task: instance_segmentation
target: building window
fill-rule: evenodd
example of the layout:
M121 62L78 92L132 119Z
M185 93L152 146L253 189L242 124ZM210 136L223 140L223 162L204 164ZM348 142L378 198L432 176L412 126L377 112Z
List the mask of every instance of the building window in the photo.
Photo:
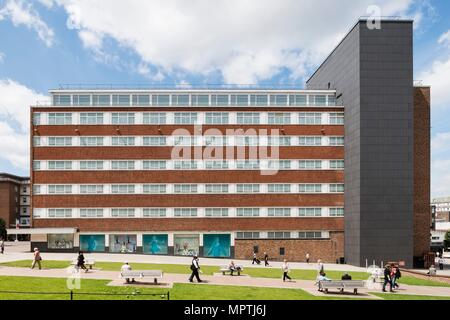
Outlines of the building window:
M234 106L248 106L249 104L249 96L247 95L231 95L230 98L230 104Z
M53 218L71 218L72 216L72 209L48 209L48 217Z
M287 106L288 102L288 96L286 95L270 95L270 105L275 106Z
M70 113L49 113L48 116L48 124L51 125L71 125L72 123L72 114Z
M236 146L258 146L259 144L259 137L257 136L236 136L235 138L235 142Z
M186 112L180 113L178 112L174 114L175 125L176 124L187 124L192 125L196 124L197 120L197 113L190 113Z
M73 248L74 236L73 234L48 234L47 239L47 245L48 249L71 249Z
M70 106L71 104L71 96L69 95L53 95L53 105L56 106Z
M304 125L318 125L322 124L322 117L321 113L315 113L307 112L309 113L301 112L303 113L299 113L299 124Z
M176 146L194 146L199 145L198 140L199 137L195 136L173 136L173 145Z
M72 146L72 137L48 137L48 145L51 146Z
M322 144L322 137L306 136L300 136L299 139L299 146L321 146Z
M71 170L72 168L72 162L70 161L48 161L48 169L51 170Z
M318 239L322 238L322 234L321 232L307 231L302 231L298 233L298 238L303 239Z
M299 163L299 169L304 170L318 170L322 169L322 161L320 160L300 160Z
M248 170L255 170L260 169L260 164L259 160L237 160L236 163L236 167L237 169Z
M211 112L207 112L205 115L205 124L225 125L229 123L229 113L223 113Z
M33 170L41 170L41 162L36 160L34 160L33 163Z
M80 194L103 194L104 190L103 185L80 185Z
M160 217L166 217L166 208L144 208L143 211L143 217L155 218Z
M88 208L86 209L80 209L80 217L83 218L99 218L103 217L104 213L104 211L105 210L96 208L94 209Z
M104 118L103 113L80 113L80 124L85 125L99 125L103 124L103 122Z
M227 146L228 144L228 137L226 136L204 136L205 142L205 146Z
M222 170L230 168L227 161L209 160L206 160L205 163L205 169L210 170Z
M291 161L289 160L270 160L268 163L268 169L271 170L290 170L291 168Z
M306 106L307 104L307 96L305 95L290 95L289 98L289 105L292 106Z
M330 146L344 146L344 137L329 137L329 142Z
M34 147L38 147L41 146L41 137L35 137L37 136L33 137L33 145Z
M95 106L109 106L111 103L111 99L110 95L93 95L92 98L92 104Z
M344 215L344 208L330 208L329 211L329 215L332 217L343 217Z
M291 232L286 232L279 231L275 232L268 232L268 238L271 239L290 239L291 237Z
M330 113L330 125L344 125L344 113Z
M33 116L33 125L40 125L41 123L41 113L34 113Z
M302 217L318 217L322 216L322 208L299 208L299 216Z
M205 211L205 216L208 217L227 217L228 215L228 208L206 208Z
M143 113L143 124L154 124L159 125L166 124L166 113Z
M73 95L72 98L72 104L75 106L89 106L91 105L91 101L90 100L91 96L89 95Z
M205 192L208 193L216 194L223 193L228 193L229 187L228 189L228 184L206 184L205 187Z
M84 161L80 161L80 170L103 170L103 161L93 161L88 160Z
M149 106L150 104L150 96L148 95L132 95L132 105L137 106Z
M330 160L330 169L339 170L345 169L344 168L345 165L344 160Z
M41 186L39 185L33 185L33 194L40 194L41 192Z
M112 105L123 106L129 106L130 104L130 95L112 95Z
M104 144L104 138L102 137L80 137L80 146L103 146Z
M291 209L289 208L269 208L268 211L268 216L271 217L290 217L291 215Z
M146 170L165 170L166 168L166 161L150 160L147 160L143 161L143 169Z
M111 193L114 194L134 194L135 192L135 186L133 185L111 185Z
M51 194L71 194L72 192L72 186L70 185L48 185L48 193Z
M268 187L268 192L271 193L290 193L291 191L291 185L289 184L269 184Z
M300 184L299 187L299 193L321 193L322 191L322 185L320 184Z
M172 106L188 106L189 104L189 95L172 95Z
M192 95L191 98L191 102L192 106L208 106L209 104L209 96L207 95Z
M177 170L196 170L197 168L197 163L196 161L182 160L177 160L173 162L174 166L174 169Z
M330 193L343 193L344 191L344 184L331 184L329 185Z
M162 194L166 193L166 185L164 184L145 184L147 185L143 185L143 193L148 194Z
M259 125L260 123L260 113L237 113L237 124L255 125Z
M177 217L196 217L197 215L197 208L175 208L174 212L174 216Z
M268 136L268 145L271 146L291 146L291 137L281 136Z
M135 144L135 137L113 136L115 137L112 137L112 146L134 146Z
M135 209L133 208L115 208L111 210L111 217L120 217L122 218L135 217Z
M315 106L326 106L326 101L327 96L325 95L309 95L309 104Z
M112 164L112 170L134 170L135 168L135 161L112 161L111 166Z
M237 187L237 193L259 193L260 191L260 185L258 184L237 184L236 189Z
M188 194L197 193L198 191L198 186L195 184L175 184L174 187L174 193L179 194Z
M260 237L260 233L258 232L237 232L236 234L236 238L239 239L259 239ZM255 252L258 252L258 250L255 250L257 248L254 248L254 253Z
M135 124L135 113L112 113L112 124L120 124L124 125L129 124Z
M268 104L268 95L250 95L250 105L255 106L267 106Z
M260 214L260 209L258 208L237 208L237 214L235 214L239 217L258 217Z
M157 106L169 106L170 102L170 96L165 94L155 94L157 95L152 95L152 105Z
M328 106L336 106L336 96L334 95L328 95Z
M146 146L167 146L166 137L162 136L155 136L153 137L144 137L143 140L143 145Z
M229 95L212 95L211 98L211 105L216 106L228 106L229 104Z

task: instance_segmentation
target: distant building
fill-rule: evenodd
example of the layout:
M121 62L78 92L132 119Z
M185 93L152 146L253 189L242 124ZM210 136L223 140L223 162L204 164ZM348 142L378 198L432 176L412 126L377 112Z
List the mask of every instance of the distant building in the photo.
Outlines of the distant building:
M431 205L436 207L436 218L437 222L441 221L446 222L450 222L450 197L440 197L442 198L437 198L433 199Z
M0 173L0 218L6 222L6 226L10 228L30 228L30 206L31 202L30 191L30 177L21 177L6 173ZM26 237L22 239L28 238Z

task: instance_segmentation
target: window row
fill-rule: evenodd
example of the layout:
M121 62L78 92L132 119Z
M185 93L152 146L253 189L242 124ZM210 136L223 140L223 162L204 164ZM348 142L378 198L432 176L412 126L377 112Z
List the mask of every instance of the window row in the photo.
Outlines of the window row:
M185 217L301 217L305 218L326 217L344 217L344 209L340 207L294 208L261 208L256 208L33 208L33 218L130 218L162 218Z
M296 193L340 193L344 192L344 184L283 184L279 183L275 184L223 184L218 183L214 184L93 184L71 185L67 184L55 185L51 184L47 185L33 185L33 195L56 195L79 194L91 194L95 195L102 194L273 194Z
M271 136L244 135L216 136L211 135L197 136L190 135L190 136L172 135L174 136L72 136L33 136L33 147L68 147L72 146L76 147L83 146L212 146L216 147L225 146L343 146L345 141L344 137L340 136Z
M92 94L87 93L67 94L52 94L52 104L55 106L153 106L254 106L336 106L336 99L334 94L325 93L315 94L300 93L296 94L281 94L275 93L271 94L255 93L246 94L242 93L213 93L215 94L203 93L194 94L186 93L133 93L104 93Z
M281 170L344 170L344 160L33 160L33 171L47 170L56 171L69 170L73 171L84 170L88 171L107 170L264 170L268 171Z
M324 112L223 112L127 112L76 112L72 113L68 112L52 112L50 113L33 113L33 125L131 125L135 124L172 125L176 124L183 125L193 125L197 124L214 125L229 125L234 124L257 125L335 125L344 125L344 112L334 112L330 113Z

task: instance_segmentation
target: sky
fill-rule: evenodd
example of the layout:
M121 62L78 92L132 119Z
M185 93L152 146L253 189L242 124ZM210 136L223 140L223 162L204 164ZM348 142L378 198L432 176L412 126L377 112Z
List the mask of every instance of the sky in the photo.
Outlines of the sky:
M49 99L48 90L64 84L97 84L161 86L205 86L213 84L230 84L303 88L308 78L361 16L395 16L414 19L414 79L432 87L432 197L450 196L450 18L450 0L173 0L0 0L0 171L21 175L29 175L29 106Z

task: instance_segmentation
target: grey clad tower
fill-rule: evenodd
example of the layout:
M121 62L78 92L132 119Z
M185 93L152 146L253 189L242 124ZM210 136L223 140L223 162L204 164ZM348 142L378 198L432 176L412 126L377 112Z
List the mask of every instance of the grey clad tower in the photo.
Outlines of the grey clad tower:
M360 20L307 82L307 89L331 88L337 90L338 101L345 105L345 256L347 263L364 266L367 260L369 264L393 261L405 261L407 267L411 267L413 263L413 221L414 179L413 154L414 150L413 105L413 21L395 20L382 20L380 29L370 29L366 20Z

